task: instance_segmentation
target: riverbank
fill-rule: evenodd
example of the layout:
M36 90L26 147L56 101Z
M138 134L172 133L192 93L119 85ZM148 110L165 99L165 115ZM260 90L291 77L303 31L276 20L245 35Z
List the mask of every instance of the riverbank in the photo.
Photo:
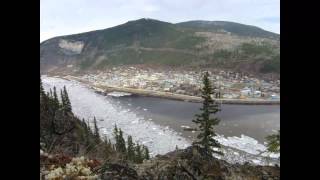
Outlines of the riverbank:
M184 101L191 102L199 103L202 102L202 98L200 97L185 95L166 92L152 91L151 90L137 89L130 88L116 87L107 86L95 83L92 83L88 81L72 76L67 76L63 77L59 77L68 80L73 80L78 81L90 86L92 88L97 91L101 93L116 92L121 92L130 93L135 95L146 96L162 98L174 100ZM232 104L253 105L280 105L280 101L278 100L270 100L248 99L214 99L216 100L222 104Z
M191 120L194 115L201 105L200 103L192 103L149 97L125 96L121 98L104 97L89 89L90 86L74 81L65 80L61 78L42 77L44 90L48 91L54 87L56 87L58 91L65 86L68 90L69 96L73 109L75 115L80 118L88 119L90 123L93 123L93 117L96 117L98 126L101 127L101 135L111 137L113 128L115 123L128 134L132 135L133 138L147 146L150 150L152 156L159 154L164 154L173 150L178 146L180 148L186 148L193 140L186 137L183 132L182 125L193 127ZM277 129L279 128L267 128L268 124L272 125L277 124L272 122L266 122L265 119L270 119L269 117L265 118L258 116L250 118L250 114L260 114L264 116L266 111L268 114L270 109L280 108L277 106L268 106L268 109L263 106L231 105L226 105L222 104L221 119L221 132L217 126L217 133L226 136L221 138L223 145L232 145L238 144L240 149L236 150L230 147L226 148L224 153L225 155L222 159L232 163L243 163L247 161L255 164L266 165L271 163L259 155L255 155L254 151L260 149L264 146L262 140L258 143L252 139L240 137L240 134L248 135L253 138L257 138L256 133L265 133L261 137L271 133L264 130ZM143 129L143 131L137 131L137 129ZM238 136L230 139L228 137ZM241 130L236 133L235 130ZM252 124L255 122L259 124Z

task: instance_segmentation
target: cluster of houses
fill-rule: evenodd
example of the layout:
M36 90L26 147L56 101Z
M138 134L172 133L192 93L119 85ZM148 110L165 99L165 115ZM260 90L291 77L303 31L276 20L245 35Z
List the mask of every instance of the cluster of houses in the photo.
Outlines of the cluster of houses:
M175 93L195 96L199 96L202 83L201 78L201 72L190 71L166 70L162 70L151 68L121 67L115 67L103 72L99 72L95 74L88 74L80 77L91 82L97 83L109 86L142 89ZM276 99L280 98L280 80L272 82L266 82L253 77L244 76L238 73L222 71L210 72L210 78L213 84L216 86L221 98L233 99L238 98L261 98Z

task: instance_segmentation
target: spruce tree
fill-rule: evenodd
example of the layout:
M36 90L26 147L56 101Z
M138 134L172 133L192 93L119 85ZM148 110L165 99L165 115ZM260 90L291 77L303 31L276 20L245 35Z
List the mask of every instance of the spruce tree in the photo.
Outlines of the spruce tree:
M270 152L276 153L280 153L280 131L279 129L277 134L270 135L266 137L267 141L267 150Z
M96 119L94 116L94 135L96 143L100 143L100 139L99 128L98 128Z
M72 112L72 108L71 103L69 98L68 93L65 86L63 88L63 94L64 100L63 100L65 104L65 111L71 113Z
M113 150L112 145L110 141L111 140L105 139L103 144L104 146L104 154L106 158L108 158L112 152Z
M138 142L135 149L136 153L134 154L136 154L135 161L137 163L141 163L143 160L142 152L141 147Z
M144 159L145 159L149 160L150 158L149 151L148 147L144 146L143 145L144 149Z
M111 141L112 140L108 139L108 143L110 146L111 148L112 144Z
M88 141L89 137L89 134L87 124L85 121L84 117L81 122L82 123L82 127L84 132L85 143L87 144L89 140Z
M53 98L52 89L50 87L49 93L50 91L50 96L48 97Z
M40 78L40 106L41 110L40 108L41 112L39 113L44 113L48 111L49 107L49 95L48 91L46 94L45 92L42 84L41 75Z
M198 136L197 137L198 141L193 142L193 145L203 150L208 156L212 156L212 153L222 154L221 152L213 149L214 148L220 148L221 146L214 138L216 135L213 128L218 124L220 120L216 117L212 117L209 115L214 115L219 111L220 111L219 105L212 99L211 95L214 96L216 92L216 88L212 86L209 80L209 74L210 73L206 72L203 77L203 87L201 90L202 96L201 96L203 100L202 108L200 108L201 113L200 114L196 114L196 119L192 121L197 124L199 128L200 132Z
M89 120L87 120L87 121L86 125L87 123L88 132L91 133L92 133Z
M126 154L126 148L125 141L123 137L123 133L121 129L119 129L119 137L118 135L119 139L119 151L123 153L124 154Z
M129 135L127 141L127 156L129 160L133 161L134 159L135 153L134 144L132 138L133 137Z
M58 111L58 109L60 105L60 104L56 90L56 88L54 85L53 90L53 103L55 112L57 109Z
M122 130L115 125L114 130L114 135L116 142L116 150L124 154L126 154L127 150L126 152L126 147L124 137L123 139L123 134Z
M43 86L41 78L41 74L40 76L40 97L41 97L45 96L45 92Z
M87 125L84 118L83 118L81 122L82 122L82 125L85 131L86 133L88 129L87 126Z
M119 131L116 124L115 124L113 132L113 136L114 136L116 143L115 141L115 146L116 150L119 150L120 149L119 144L120 144L119 139Z
M61 103L63 110L65 110L66 104L64 94L65 93L61 90L63 89L60 89Z

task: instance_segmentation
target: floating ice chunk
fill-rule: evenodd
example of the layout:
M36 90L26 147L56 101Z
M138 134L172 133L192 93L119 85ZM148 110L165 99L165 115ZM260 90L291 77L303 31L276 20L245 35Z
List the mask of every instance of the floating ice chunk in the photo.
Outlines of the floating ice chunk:
M273 158L279 158L280 157L280 153L273 153L269 152L265 152L261 154L261 156Z
M226 138L222 136L216 136L216 140L220 143L225 146L233 147L234 148L239 149L248 153L253 154L258 154L261 152L266 150L266 147L263 145L258 143L258 141L250 137L246 136L242 134L241 137L237 137L235 136Z
M221 159L221 156L216 155L215 158L220 159Z
M256 164L260 164L262 162L260 160L254 159L251 161Z
M108 134L106 128L102 128L101 127L100 132L105 135Z
M147 109L145 108L142 110L147 111Z
M280 156L280 154L278 153L271 153L270 152L269 157L274 158L279 158Z
M185 128L189 129L190 127L191 126L181 125L181 128Z
M131 121L132 124L134 124L138 123L138 120L135 120Z
M212 147L214 148L211 148L215 151L222 151L218 148Z
M111 92L106 95L110 96L119 97L126 96L130 96L131 94L130 93L120 92Z

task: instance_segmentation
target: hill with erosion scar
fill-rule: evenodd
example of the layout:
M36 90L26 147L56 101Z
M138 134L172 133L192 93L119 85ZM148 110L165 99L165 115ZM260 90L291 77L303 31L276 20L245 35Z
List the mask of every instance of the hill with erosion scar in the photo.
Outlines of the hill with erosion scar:
M280 35L266 31L257 27L232 22L214 21L191 21L174 24L151 19L138 19L140 20L130 21L121 25L106 29L71 35L56 37L45 41L40 44L40 55L41 73L60 71L66 72L70 74L74 73L98 70L102 70L113 66L128 65L150 65L166 67L209 68L214 68L227 69L242 72L248 72L261 75L268 74L280 75Z

